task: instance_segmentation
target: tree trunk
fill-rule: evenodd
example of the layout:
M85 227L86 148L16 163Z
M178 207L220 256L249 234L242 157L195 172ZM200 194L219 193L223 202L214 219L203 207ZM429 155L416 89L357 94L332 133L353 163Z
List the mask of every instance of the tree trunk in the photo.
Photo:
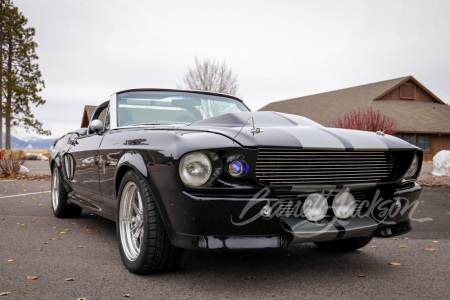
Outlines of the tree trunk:
M4 38L3 29L3 22L5 15L5 9L3 6L3 2L2 5L1 9L0 28L0 149L4 148L3 147L3 104L2 100L3 92L3 42Z
M13 78L12 73L12 65L13 45L12 36L10 33L8 43L8 52L7 71L8 79L6 83L7 88L5 108L5 113L6 115L5 120L6 126L5 145L7 150L11 149L11 107Z

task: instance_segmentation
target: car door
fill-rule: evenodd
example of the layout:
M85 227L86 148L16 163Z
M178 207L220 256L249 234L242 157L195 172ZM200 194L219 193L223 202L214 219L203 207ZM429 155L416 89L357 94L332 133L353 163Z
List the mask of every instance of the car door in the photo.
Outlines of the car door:
M105 133L104 130L102 130L95 132L88 128L87 133L78 137L70 139L69 142L71 145L65 155L64 161L66 166L69 166L71 175L70 177L72 189L76 196L88 202L93 201L101 203L103 202L99 179L99 149ZM105 119L105 115L108 107L108 101L98 106L93 115L91 121L99 119L104 123Z
M102 202L99 179L99 165L98 160L99 148L104 135L93 133L70 140L71 146L65 155L66 156L70 155L69 159L73 159L72 168L72 176L71 180L74 193L79 197L85 200L90 201Z

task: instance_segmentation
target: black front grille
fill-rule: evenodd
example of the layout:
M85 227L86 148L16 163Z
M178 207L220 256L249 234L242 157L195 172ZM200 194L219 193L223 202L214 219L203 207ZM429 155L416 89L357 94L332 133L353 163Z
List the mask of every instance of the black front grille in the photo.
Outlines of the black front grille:
M293 149L263 148L259 150L256 167L256 175L262 184L270 186L279 186L309 184L334 184L367 183L373 183L390 181L396 162L396 156L392 153L384 151L324 151Z

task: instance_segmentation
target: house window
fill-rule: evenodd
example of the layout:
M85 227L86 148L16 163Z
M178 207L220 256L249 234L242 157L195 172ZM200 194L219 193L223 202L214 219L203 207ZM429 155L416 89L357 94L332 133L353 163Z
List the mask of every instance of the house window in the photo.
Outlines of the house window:
M410 143L419 147L424 151L431 151L431 136L429 135L424 135L404 134L397 134L396 136Z
M421 148L422 150L426 151L430 151L431 149L431 139L429 135L419 135L417 140L418 140L417 146Z
M397 138L398 137L412 144L416 145L416 135L412 134L397 134Z
M416 95L416 88L415 84L409 83L404 83L404 84L400 86L400 99L414 100Z

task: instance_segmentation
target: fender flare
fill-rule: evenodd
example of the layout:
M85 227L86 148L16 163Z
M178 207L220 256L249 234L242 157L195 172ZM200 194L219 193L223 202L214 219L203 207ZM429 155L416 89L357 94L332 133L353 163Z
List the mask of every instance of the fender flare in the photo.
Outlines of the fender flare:
M142 176L148 180L148 172L145 161L143 157L140 153L136 152L127 152L121 157L117 163L117 165L114 176L114 181L116 197L117 197L118 188L118 184L117 180L122 178L123 174L120 174L124 167L131 168L137 172Z
M120 182L127 170L131 169L135 171L146 180L148 181L150 190L152 190L150 179L150 175L148 171L146 161L141 153L135 151L131 152L128 152L122 155L117 164L115 172L114 179L115 195L117 200L119 190ZM161 215L162 220L165 227L170 237L172 230L172 226L165 210L161 209L160 199L154 198L157 204L157 207ZM154 195L151 196L155 197Z

